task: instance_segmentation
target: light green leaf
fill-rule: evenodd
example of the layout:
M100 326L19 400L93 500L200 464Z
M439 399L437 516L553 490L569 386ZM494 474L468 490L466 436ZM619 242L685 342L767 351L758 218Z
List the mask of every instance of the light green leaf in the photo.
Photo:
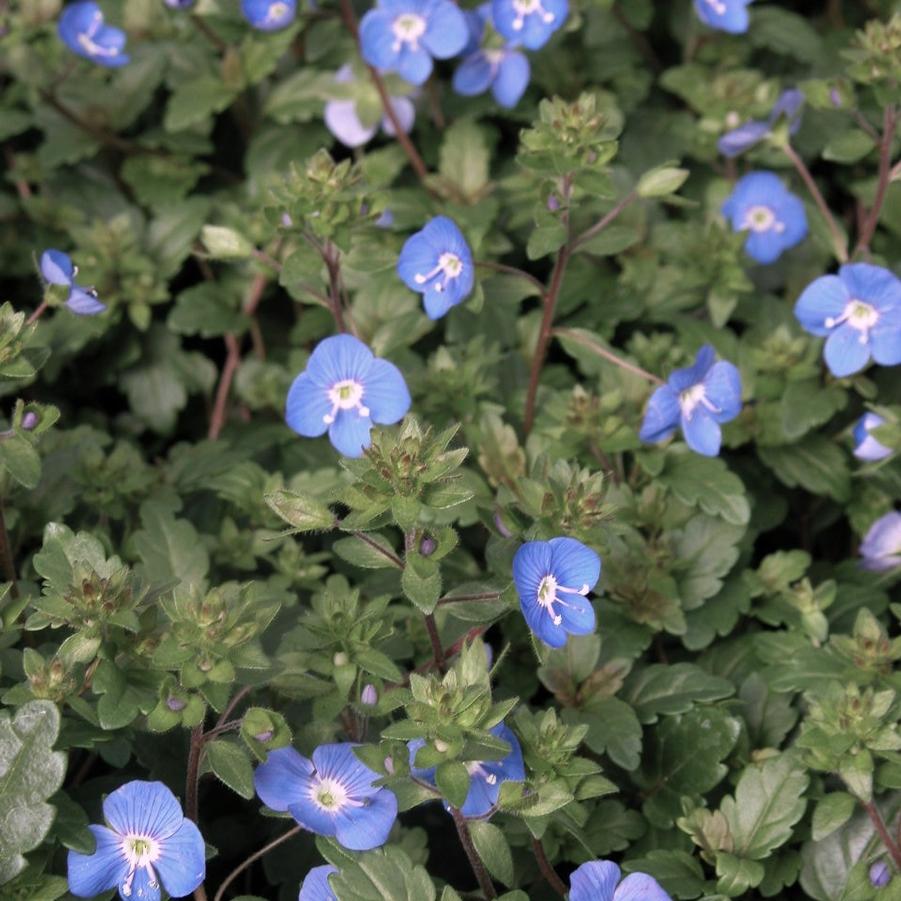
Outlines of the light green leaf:
M469 824L473 842L479 855L492 876L499 881L508 886L512 885L514 878L514 871L512 855L506 838L500 828L485 820L472 820Z
M735 688L729 680L711 675L693 664L680 663L672 665L653 664L639 671L628 679L623 696L634 708L640 721L644 723L656 723L660 714L667 715L688 711L695 703L712 701L731 696Z
M225 740L214 740L205 746L205 763L214 774L226 785L242 797L248 799L254 797L253 769L246 752L235 743Z
M668 453L663 471L658 480L671 490L678 499L691 506L697 506L710 515L717 516L734 525L746 525L750 517L750 508L745 487L739 478L729 470L725 462L718 458L711 458L692 453L673 453Z

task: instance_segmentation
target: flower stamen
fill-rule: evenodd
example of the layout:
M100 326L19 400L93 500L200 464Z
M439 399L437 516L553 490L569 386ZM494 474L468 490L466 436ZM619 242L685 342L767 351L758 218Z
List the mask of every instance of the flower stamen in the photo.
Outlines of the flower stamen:
M523 29L526 17L533 14L540 14L543 20L546 24L550 24L554 22L555 18L554 14L544 9L540 0L513 0L513 7L516 13L512 26L514 30L519 31Z
M762 205L757 205L748 209L740 230L749 230L757 233L761 233L773 230L778 233L784 232L786 227L784 223L778 220L774 211L769 207Z
M573 594L585 596L590 592L589 584L584 584L579 588L572 588L559 585L556 579L552 574L547 574L540 583L537 595L538 604L545 609L555 625L560 625L562 621L562 616L554 610L555 603L566 608L575 609L575 605L570 604L561 599L557 594Z
M395 39L391 49L396 53L400 52L404 44L409 44L411 51L415 52L419 50L419 40L427 29L426 19L420 15L413 13L406 13L393 20L392 29Z
M464 267L462 259L457 255L451 252L444 252L439 258L438 263L430 272L423 274L418 273L413 277L417 285L424 285L443 274L443 278L436 282L433 289L438 293L442 293L446 289L448 281L457 278L462 274Z
M874 306L858 299L852 299L847 304L839 317L827 317L824 321L825 327L831 329L845 323L850 327L860 332L859 340L861 344L866 344L869 340L869 331L879 322L879 312Z
M132 888L135 876L139 869L146 869L149 879L150 888L157 888L159 884L153 865L160 856L160 846L158 842L149 836L141 835L127 835L122 840L122 852L129 864L129 870L120 888L123 897L129 897L132 893Z
M332 405L331 411L323 416L323 422L330 425L335 422L339 410L347 410L356 409L359 416L367 418L370 414L370 409L362 403L364 392L364 385L352 379L336 382L328 391L328 398Z

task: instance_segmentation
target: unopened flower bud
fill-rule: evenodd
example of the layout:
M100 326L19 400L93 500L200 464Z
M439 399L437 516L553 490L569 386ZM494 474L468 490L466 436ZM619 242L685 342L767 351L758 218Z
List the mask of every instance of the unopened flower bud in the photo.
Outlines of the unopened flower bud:
M258 742L265 744L271 740L275 732L271 729L267 729L260 732L254 735L254 739Z
M881 888L886 886L891 880L891 872L889 867L885 861L879 860L872 864L869 870L869 879L872 886L876 888Z
M281 217L281 224L285 227L290 227L293 225L293 221L290 215L286 212L284 212Z
M420 546L420 554L425 557L430 556L437 549L437 543L432 537L426 537L422 539Z
M499 512L495 512L494 517L494 522L499 533L505 538L511 538L512 534L503 521Z
M24 430L29 431L33 430L37 425L39 421L39 418L37 413L33 411L27 411L24 415L21 422L21 426Z
M341 667L347 665L349 662L349 658L347 654L343 651L339 651L334 654L333 659L333 663L335 667Z
M371 707L376 705L378 702L378 694L374 685L370 684L366 684L361 693L361 704Z
M449 744L444 741L440 739L435 739L434 744L435 750L441 753L445 753L449 748Z
M385 770L390 774L394 774L395 770L393 759L391 756L387 756L384 761Z
M839 108L843 107L843 102L841 94L837 88L833 88L830 92L829 96L832 103L834 107Z
M552 212L556 212L560 207L560 203L558 198L554 194L550 194L547 200L547 209Z
M187 706L187 702L180 698L171 695L166 701L166 705L171 712L179 712Z

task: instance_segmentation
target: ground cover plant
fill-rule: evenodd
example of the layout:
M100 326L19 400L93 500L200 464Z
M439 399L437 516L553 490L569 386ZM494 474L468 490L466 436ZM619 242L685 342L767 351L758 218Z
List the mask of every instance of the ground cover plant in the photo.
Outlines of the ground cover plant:
M314 901L784 899L876 901L901 897L901 636L901 161L901 8L891 0L494 0L479 6L434 0L0 0L0 567L0 897Z

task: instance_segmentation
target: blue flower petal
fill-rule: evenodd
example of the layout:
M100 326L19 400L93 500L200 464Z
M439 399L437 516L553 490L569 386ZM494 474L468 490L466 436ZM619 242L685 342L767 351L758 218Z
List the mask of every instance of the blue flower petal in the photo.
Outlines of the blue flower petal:
M669 385L675 392L679 393L701 382L714 364L716 357L715 351L711 345L703 345L698 351L693 366L676 369L669 377L667 381Z
M843 265L839 271L839 277L846 286L850 297L862 300L881 310L901 307L901 281L890 271L882 267L861 263Z
M91 898L120 884L127 877L128 865L121 852L121 837L107 827L98 825L90 825L89 828L95 838L96 848L93 854L88 855L69 850L67 863L69 891L77 897Z
M738 369L731 363L727 361L720 361L713 366L704 379L705 397L722 412L713 414L713 418L722 423L732 420L741 412L742 404L741 395L742 391L741 378Z
M337 832L337 815L334 811L325 809L314 802L307 794L303 799L289 804L287 809L296 822L308 830L316 834L331 837L335 836Z
M430 784L435 785L435 780L436 766L425 768L416 766L415 763L416 754L426 743L424 739L416 739L408 742L409 761L412 774L417 778Z
M397 816L397 798L389 789L382 788L369 798L364 806L359 808L348 808L336 816L336 839L346 848L356 851L365 851L382 846L387 840Z
M470 34L466 20L458 7L449 0L437 0L427 17L427 29L421 40L434 58L443 59L450 58L460 53L468 42Z
M174 898L180 898L190 895L205 879L205 843L197 826L190 820L185 818L177 831L161 842L160 856L155 865L163 885L168 893Z
M588 586L589 590L594 588L600 576L601 560L595 551L575 539L567 537L552 538L548 543L551 548L551 571L560 585L570 588L579 589L584 585Z
M295 16L296 10L296 0L241 0L241 7L244 17L252 27L264 31L272 31L282 29L291 23Z
M430 289L423 297L424 309L428 317L432 320L437 320L445 316L454 305L450 297L447 292L440 293Z
M359 458L370 445L371 441L370 436L372 421L370 417L359 415L356 410L339 410L334 421L329 427L328 434L332 445L344 456L351 458Z
M783 116L790 121L790 133L795 133L800 124L800 113L805 102L805 97L802 91L795 89L787 89L779 96L771 111L769 123L773 124Z
M779 234L773 230L761 232L750 232L744 246L745 252L754 260L763 265L768 265L777 261L785 248L784 242Z
M672 435L678 424L681 413L677 393L668 385L663 385L655 390L651 396L639 434L640 441L651 443L656 443L664 440Z
M417 275L425 276L437 266L441 251L435 247L424 229L407 239L402 248L397 262L396 271L403 282L412 290L418 293L424 293L422 285L415 280Z
M850 298L847 287L842 279L834 275L828 275L816 279L803 291L794 308L795 315L802 327L810 333L819 336L828 335L832 329L824 324L827 318L836 319L840 317Z
M344 145L351 148L359 147L368 142L375 134L378 126L368 128L361 123L356 111L356 103L352 100L333 100L326 103L324 111L324 121L330 132Z
M333 779L339 782L352 798L358 799L371 796L381 790L371 784L379 777L359 760L354 752L352 742L322 744L313 751L312 761L318 776L324 779Z
M96 315L106 310L106 305L99 300L92 292L85 290L77 285L73 285L65 304L74 313L80 315Z
M483 51L479 51L467 57L455 71L452 84L455 91L462 96L474 96L485 92L491 84L494 76L494 69Z
M495 80L492 85L492 93L496 101L505 108L512 108L516 106L528 86L530 75L530 65L526 56L518 52L512 51L505 54L500 63Z
M362 381L367 373L373 357L372 351L360 340L350 335L342 334L329 337L319 342L309 360L305 371L315 383L328 388L341 381L348 380Z
M74 266L70 257L61 251L53 249L48 249L43 252L40 259L40 268L42 276L48 283L56 285L70 285L74 276Z
M521 746L514 732L502 722L490 729L491 734L507 742L511 747L510 753L500 761L488 761L483 764L486 770L507 781L523 781L525 777L525 771Z
M620 868L611 861L592 861L583 864L574 871L570 878L570 890L569 901L613 901L615 889L620 877Z
M614 894L613 901L671 901L670 897L652 876L641 873L634 873L627 876L619 885Z
M392 30L392 17L382 9L371 9L362 17L359 30L361 54L366 62L381 69L393 69L397 62L400 52L394 48L395 40Z
M484 817L490 812L497 802L500 791L500 781L490 784L487 780L485 775L478 773L473 773L470 779L469 790L460 811L465 818L479 818Z
M894 453L891 449L883 445L872 435L871 431L878 428L885 423L884 418L874 413L868 412L859 419L854 427L853 434L855 445L853 451L854 456L865 461L876 461L884 459Z
M849 376L863 369L869 361L871 355L869 343L860 339L865 335L861 331L850 326L844 324L833 330L827 339L824 350L824 359L832 374L838 377L844 377Z
M735 34L747 32L749 25L749 17L746 5L751 0L695 0L695 8L699 17L704 23L713 28Z
M308 800L310 780L313 769L312 763L291 746L272 751L265 762L257 767L254 773L254 788L263 803L272 810L285 812L291 804Z
M134 780L118 788L103 800L103 814L110 827L121 835L135 834L146 835L158 840L171 836L178 830L184 819L182 808L171 790L161 782Z
M302 372L293 382L288 392L285 418L289 427L299 434L306 437L317 437L322 435L328 430L328 425L323 419L332 411L326 388L313 382L307 372Z
M418 86L424 84L431 74L433 67L432 58L426 50L421 48L414 50L405 46L400 53L394 68L398 75L411 84Z
M512 572L514 583L523 608L537 606L537 593L541 582L551 571L551 565L553 557L553 551L549 542L539 541L531 541L524 544L518 549L513 559Z
M718 456L721 444L721 428L715 419L707 412L705 408L700 405L694 409L690 418L682 416L682 430L687 444L694 451L705 456Z
M893 311L887 311L880 314L880 320L870 333L870 345L874 361L881 365L890 366L901 364L901 322L896 321L901 319L901 306ZM888 321L891 315L892 321Z
M391 363L382 359L374 359L365 380L363 402L368 406L373 422L386 425L393 424L401 420L405 416L411 405L411 398L405 381L399 369Z
M390 100L391 106L403 132L408 134L414 125L416 115L414 103L407 97L391 97ZM386 114L382 119L382 127L386 134L393 137L395 134L395 129L393 123Z
M765 122L752 120L741 125L723 135L718 142L718 149L722 155L730 158L735 157L750 149L766 137L770 130L770 125Z
M120 897L125 898L129 901L161 901L160 884L147 868L140 868L135 871L130 888L130 892L126 895L120 888Z
M867 532L860 546L860 551L866 568L877 571L891 569L901 564L901 512L893 511L877 519Z
M300 891L298 901L338 901L329 884L328 878L331 874L339 872L337 868L331 865L322 865L313 868L309 871L303 881Z

